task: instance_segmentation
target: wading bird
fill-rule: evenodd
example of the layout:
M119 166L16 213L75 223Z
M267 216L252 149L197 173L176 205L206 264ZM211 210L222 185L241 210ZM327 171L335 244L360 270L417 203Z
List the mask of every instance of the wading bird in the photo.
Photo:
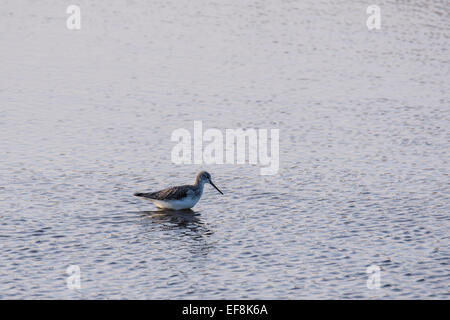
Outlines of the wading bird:
M223 195L223 194L214 184L211 179L211 175L207 171L202 171L197 174L193 185L187 185L171 187L157 192L141 193L135 193L134 195L138 197L142 197L151 201L159 208L164 209L171 209L176 210L189 209L195 206L195 205L200 199L202 195L204 186L205 183L209 183L219 192Z

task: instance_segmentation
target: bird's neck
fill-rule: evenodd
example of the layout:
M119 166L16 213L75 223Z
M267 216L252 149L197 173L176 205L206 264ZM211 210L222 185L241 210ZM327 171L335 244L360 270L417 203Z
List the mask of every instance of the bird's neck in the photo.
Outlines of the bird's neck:
M196 196L201 197L201 196L203 193L203 192L205 181L199 181L197 178L194 183L195 191Z
M196 179L194 183L194 186L198 187L202 189L203 189L205 182L204 180L201 180L197 178Z

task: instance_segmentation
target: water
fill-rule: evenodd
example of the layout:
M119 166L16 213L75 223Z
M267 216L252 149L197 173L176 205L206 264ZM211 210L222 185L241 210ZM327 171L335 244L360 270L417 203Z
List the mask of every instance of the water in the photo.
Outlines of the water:
M449 73L450 3L446 1L381 2L382 30L367 30L366 1L200 1L106 2L78 1L82 16L81 31L66 30L66 5L56 1L2 1L0 13L0 109L0 222L0 299L80 299L212 299L235 298L250 299L361 298L448 299L450 291L449 200ZM274 176L261 176L255 165L176 165L171 162L171 132L177 128L193 129L193 120L202 120L205 128L280 128L280 171ZM209 170L224 197L209 186L191 215L154 212L154 206L132 196L133 192L191 183L199 169ZM81 274L81 290L69 290L66 284L68 266L79 265ZM380 289L368 290L366 267L380 266Z

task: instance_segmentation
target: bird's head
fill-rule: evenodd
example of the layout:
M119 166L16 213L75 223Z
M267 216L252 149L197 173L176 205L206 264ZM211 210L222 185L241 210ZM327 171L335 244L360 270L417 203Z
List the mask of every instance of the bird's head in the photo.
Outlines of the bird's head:
M217 186L216 187L212 181L211 175L207 172L206 171L202 171L197 174L197 175L195 183L197 184L202 183L200 184L208 183L212 185L217 191L223 195L223 192L219 190Z

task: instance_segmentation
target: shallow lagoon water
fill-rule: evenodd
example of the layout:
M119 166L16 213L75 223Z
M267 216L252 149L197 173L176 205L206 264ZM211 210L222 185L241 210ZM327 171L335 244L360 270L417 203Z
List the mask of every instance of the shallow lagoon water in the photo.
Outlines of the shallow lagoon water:
M381 5L382 30L367 30L365 1L251 1L247 2L173 1L95 3L79 0L83 22L79 31L66 30L66 7L57 1L5 1L1 3L0 98L1 156L0 165L0 299L123 299L307 299L337 298L350 299L448 299L450 279L449 204L449 37L449 3L435 1L385 2ZM275 176L261 176L257 165L176 165L171 162L171 133L179 127L192 131L194 120L202 120L205 128L280 128L280 170ZM132 196L134 192L190 183L201 168L209 171L224 197L208 185L193 213L159 212L150 204ZM78 264L81 272L81 290L68 290L66 268ZM380 289L368 290L366 268L372 264L381 267Z

